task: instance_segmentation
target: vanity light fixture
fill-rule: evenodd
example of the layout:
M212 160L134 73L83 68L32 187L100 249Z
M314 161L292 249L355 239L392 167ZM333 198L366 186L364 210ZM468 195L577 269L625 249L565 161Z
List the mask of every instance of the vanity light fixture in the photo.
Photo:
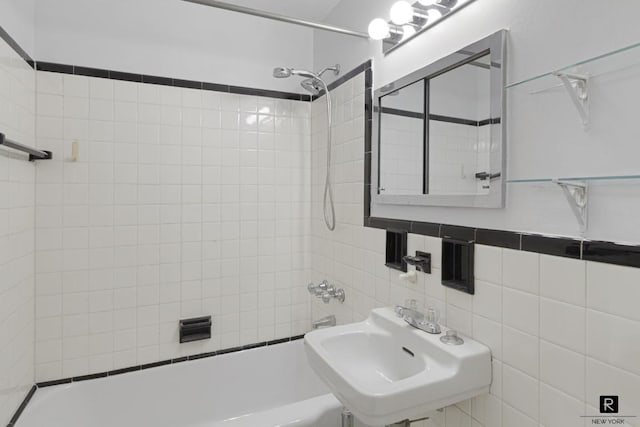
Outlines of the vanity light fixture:
M370 37L374 40L382 40L390 36L390 28L388 23L384 19L380 18L376 18L371 21L368 27L368 32Z
M400 45L456 12L475 1L476 0L418 0L412 4L405 0L399 0L394 3L390 9L388 21L382 18L375 18L369 23L368 31L370 38L374 40L383 40L383 53L388 53Z
M408 1L404 0L400 0L393 4L390 10L390 17L392 22L397 25L403 25L408 23L413 20L414 12L412 5Z

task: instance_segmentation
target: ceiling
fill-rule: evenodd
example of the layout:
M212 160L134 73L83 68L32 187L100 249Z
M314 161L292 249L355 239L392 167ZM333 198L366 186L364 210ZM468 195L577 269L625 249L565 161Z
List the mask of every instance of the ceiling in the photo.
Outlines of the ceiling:
M331 11L341 0L222 0L235 4L256 9L314 21L322 21L328 16Z

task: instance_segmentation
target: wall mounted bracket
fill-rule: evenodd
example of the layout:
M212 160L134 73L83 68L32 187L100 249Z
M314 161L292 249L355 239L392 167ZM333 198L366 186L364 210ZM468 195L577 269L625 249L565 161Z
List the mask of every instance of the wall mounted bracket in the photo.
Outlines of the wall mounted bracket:
M589 76L587 75L576 74L560 72L555 72L552 74L561 80L573 103L578 111L586 131L589 126L590 117L589 98Z
M586 231L588 223L588 185L586 181L572 182L563 181L559 179L554 179L553 182L561 187L578 222L580 226L580 230L583 234Z

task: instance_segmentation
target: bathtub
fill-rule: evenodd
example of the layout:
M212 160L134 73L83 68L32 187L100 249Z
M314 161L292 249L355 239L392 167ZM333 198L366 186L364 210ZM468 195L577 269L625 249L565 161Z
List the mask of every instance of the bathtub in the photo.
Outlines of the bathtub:
M259 427L292 426L335 427L340 426L341 405L312 371L307 362L302 339L275 345L258 348L92 380L47 387L38 389L18 421L17 427Z

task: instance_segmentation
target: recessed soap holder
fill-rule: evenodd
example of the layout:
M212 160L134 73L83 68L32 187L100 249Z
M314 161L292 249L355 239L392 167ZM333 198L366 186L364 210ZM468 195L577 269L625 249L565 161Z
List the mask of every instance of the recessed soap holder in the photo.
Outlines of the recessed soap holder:
M179 342L184 343L207 339L211 339L211 334L212 320L211 316L206 316L202 317L179 320Z
M468 241L445 238L442 241L442 285L473 295L475 291L474 284L474 241Z

